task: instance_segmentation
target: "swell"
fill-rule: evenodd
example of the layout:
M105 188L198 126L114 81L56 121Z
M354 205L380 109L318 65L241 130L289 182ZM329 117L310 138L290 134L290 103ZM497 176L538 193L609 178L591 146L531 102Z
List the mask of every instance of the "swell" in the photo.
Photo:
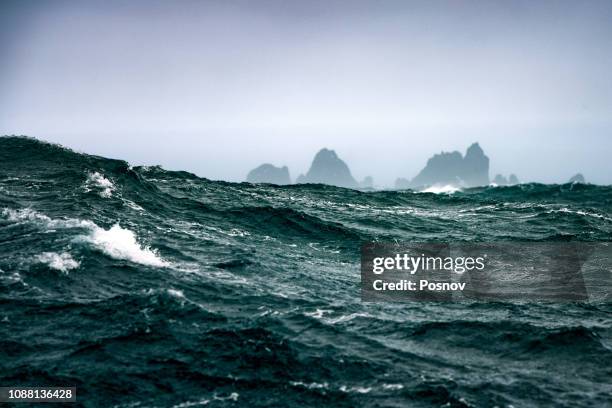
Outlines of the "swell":
M528 406L602 406L608 404L612 341L609 300L584 304L442 303L373 304L360 301L358 249L363 241L411 241L578 240L608 241L612 234L611 187L575 184L485 187L440 194L410 191L360 191L313 184L280 186L211 181L189 173L153 167L130 167L126 162L77 153L62 147L25 138L0 138L0 381L9 384L77 384L87 406L191 406L201 405L288 406Z

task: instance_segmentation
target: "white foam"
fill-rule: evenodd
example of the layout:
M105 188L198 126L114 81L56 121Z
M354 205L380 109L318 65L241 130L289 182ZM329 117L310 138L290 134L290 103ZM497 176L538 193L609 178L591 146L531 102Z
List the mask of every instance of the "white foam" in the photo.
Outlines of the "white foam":
M88 173L88 177L85 186L85 191L91 191L92 187L99 191L99 195L104 198L111 198L112 194L116 187L110 180L104 177L104 175L98 172Z
M169 288L171 289L167 289L167 293L171 296L181 299L185 299L185 295L184 295L183 291L175 289Z
M309 389L327 389L329 385L328 384L327 382L321 383L314 382L310 383L306 383L301 381L293 381L289 383L294 386L296 386L303 387Z
M40 221L47 222L51 220L50 218L35 211L28 208L16 210L6 208L2 210L2 215L12 222L31 221Z
M383 384L383 389L388 390L400 390L404 388L405 387L401 384Z
M357 393L364 394L368 393L373 389L370 387L358 387L360 386L349 387L345 385L344 385L339 388L341 392L350 393Z
M354 313L347 315L343 315L335 319L328 319L328 322L331 324L343 323L344 322L350 321L356 318L363 317L370 317L372 316L366 313Z
M114 259L125 260L150 266L167 267L171 265L158 256L156 252L147 246L143 247L138 243L135 233L116 224L107 230L88 220L74 219L53 219L32 209L22 209L16 210L5 208L1 214L10 221L21 223L32 223L48 231L63 228L77 228L86 230L89 234L79 236L78 239L88 243Z
M228 400L236 402L237 401L239 397L239 393L235 392L232 392L231 394L226 397L219 396L215 395L214 398L216 400L222 400L220 401Z
M425 193L444 194L452 194L456 192L462 190L458 187L453 185L435 185L422 190L421 192Z
M89 242L107 255L115 259L126 260L145 265L159 267L168 267L169 263L160 258L155 251L148 247L141 247L137 241L135 233L131 230L122 228L119 224L115 224L108 230L96 226L92 229L90 234L83 239Z
M78 268L80 266L80 262L73 259L70 253L65 252L61 253L51 252L45 252L37 256L36 260L41 263L45 264L51 268L62 272L66 273L70 270Z
M129 207L137 211L141 212L145 212L144 208L140 206L132 201L131 200L123 199L123 202Z
M305 312L304 315L315 318L320 319L324 316L325 313L330 313L331 311L332 310L323 309L319 309L317 308L315 312Z
M2 210L2 215L10 221L20 223L26 223L28 222L33 223L48 230L51 230L59 228L91 228L96 227L96 224L89 220L71 219L53 219L34 210L28 208L15 210L6 208Z
M170 408L186 408L195 406L199 406L206 405L210 403L210 399L199 399L201 400L193 401L188 401L175 405L174 405Z
M602 219L608 221L612 221L612 218L599 214L578 210L572 210L566 207L562 207L564 208L550 210L546 213L563 213L574 214L596 218Z

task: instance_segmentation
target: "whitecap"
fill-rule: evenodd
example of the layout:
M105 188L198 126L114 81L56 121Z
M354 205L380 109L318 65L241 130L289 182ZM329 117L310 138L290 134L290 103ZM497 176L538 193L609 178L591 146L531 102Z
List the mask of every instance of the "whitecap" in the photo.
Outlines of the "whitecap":
M89 234L77 236L77 240L88 243L114 259L125 260L145 265L159 267L167 267L171 264L159 257L156 251L147 246L140 245L134 232L115 223L108 231L89 220L73 219L53 219L32 209L22 209L16 210L5 208L1 214L10 221L20 223L32 223L48 231L63 228L77 228L86 230Z
M195 406L199 406L206 405L210 403L210 399L199 399L201 400L193 401L188 401L175 405L172 406L172 408L186 408Z
M388 390L400 390L404 388L405 387L401 384L383 384L383 389Z
M315 312L305 312L304 315L315 318L319 319L323 317L325 313L331 313L331 310L323 309L319 309L317 308Z
M227 400L236 402L237 401L239 397L239 393L235 392L233 392L229 395L224 397L225 396L219 396L215 394L214 397L215 400L226 401L228 401Z
M147 246L143 247L139 244L133 231L123 228L118 224L113 225L108 231L96 225L91 230L89 235L81 238L114 259L127 260L132 262L155 267L166 267L170 264L159 257L154 250Z
M293 386L299 387L303 387L309 389L326 389L328 388L328 384L327 382L323 383L311 382L313 383L307 383L300 381L293 381L289 383Z
M612 221L612 218L608 217L605 216L600 214L588 212L580 210L572 210L566 207L565 207L558 209L554 209L547 212L548 214L553 213L561 213L574 214L582 216L586 216L594 218L602 219L608 221Z
M344 385L339 388L341 392L350 393L358 393L363 394L368 393L373 389L370 387L361 387L357 386L353 387L349 387L345 385Z
M16 210L7 208L4 208L2 212L3 217L7 218L7 220L12 222L29 221L38 221L47 222L51 220L50 218L37 212L33 210L28 208Z
M167 293L171 296L181 299L185 299L185 295L184 295L183 291L175 289L169 288L171 289L167 289Z
M446 194L452 194L462 190L458 187L453 185L435 185L427 188L421 191L423 193Z
M134 210L141 212L145 212L144 208L130 200L124 199L123 198L123 202L129 207Z
M341 323L350 321L356 318L363 317L370 317L372 316L366 313L354 313L347 315L343 315L337 318L333 319L327 319L328 323L333 324Z
M85 184L85 191L90 191L93 189L97 190L100 196L104 198L110 198L113 192L116 188L112 181L108 179L102 174L98 172L94 172L92 173L88 173L88 177Z
M80 262L72 258L71 254L66 252L59 253L53 252L44 252L36 257L37 262L45 264L49 267L56 270L66 273L70 270L78 268L80 266Z
M91 228L97 225L91 221L76 219L53 219L47 216L29 208L14 210L15 209L4 208L2 214L9 221L18 223L29 222L45 228L48 230L53 230L59 228Z

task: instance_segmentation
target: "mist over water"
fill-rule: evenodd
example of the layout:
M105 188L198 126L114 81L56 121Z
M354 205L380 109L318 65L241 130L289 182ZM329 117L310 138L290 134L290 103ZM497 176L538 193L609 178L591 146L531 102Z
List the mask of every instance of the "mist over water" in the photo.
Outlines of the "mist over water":
M5 1L0 5L0 53L4 58L0 73L0 134L24 134L66 145L81 151L124 159L136 164L163 164L166 168L191 171L206 178L241 181L250 170L264 162L289 166L293 178L306 171L315 153L323 147L333 149L347 162L359 180L370 174L378 185L391 186L397 177L412 178L435 152L461 150L477 140L491 158L491 175L515 173L524 181L565 182L571 175L581 171L590 182L612 184L607 158L611 156L612 85L608 74L612 68L611 4L607 2L443 2L359 1L260 2L233 1L225 2L96 1L88 2L51 1L31 2Z
M76 386L77 406L92 407L433 407L611 406L612 308L609 271L590 258L596 273L585 279L579 302L482 301L379 303L361 301L360 246L365 243L533 243L584 242L608 248L612 230L612 1L542 1L208 0L0 1L0 386ZM265 163L288 167L293 182L303 173L306 184L245 183L247 173ZM435 153L457 151L463 154L474 143L469 160L456 154L437 156L451 159L422 173L422 188L409 184ZM490 177L517 174L521 184L483 186L488 167ZM375 189L356 189L365 176L373 176ZM310 171L314 155L325 147L319 165ZM533 277L528 270L518 278L531 287ZM408 180L401 189L390 189L398 177ZM581 172L588 182L567 182ZM276 167L264 166L260 173L276 174ZM585 265L580 253L570 267ZM565 290L547 281L552 294Z

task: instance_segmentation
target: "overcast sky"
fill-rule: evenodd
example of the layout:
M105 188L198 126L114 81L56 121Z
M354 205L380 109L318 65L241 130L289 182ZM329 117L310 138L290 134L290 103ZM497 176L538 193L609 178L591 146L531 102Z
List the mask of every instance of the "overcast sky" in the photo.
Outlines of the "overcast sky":
M396 177L413 177L433 153L464 149L477 140L491 159L491 174L516 172L523 181L563 182L580 170L589 181L612 184L612 1L409 1L405 0L165 1L0 1L0 134L25 134L60 143L84 152L125 159L134 164L161 164L166 168L187 170L212 179L243 180L250 169L264 162L289 166L293 178L306 171L316 151L323 147L334 149L348 163L357 179L372 175L377 185L392 185Z

